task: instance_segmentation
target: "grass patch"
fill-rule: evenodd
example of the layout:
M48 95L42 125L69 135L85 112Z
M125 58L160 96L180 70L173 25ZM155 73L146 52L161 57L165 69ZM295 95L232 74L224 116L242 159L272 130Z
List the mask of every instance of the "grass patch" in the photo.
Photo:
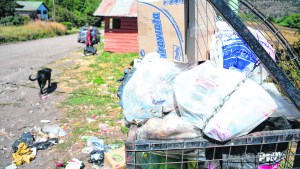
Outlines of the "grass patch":
M134 53L128 54L119 54L106 52L102 52L103 48L100 45L99 54L95 57L81 57L72 68L64 69L60 75L62 79L58 79L61 81L67 80L67 82L60 82L67 87L72 83L76 84L76 90L74 84L74 90L69 92L71 93L67 100L61 104L61 109L63 109L65 118L61 120L70 132L68 139L62 144L58 146L58 150L64 150L78 142L80 142L80 137L84 135L89 136L95 136L104 140L106 144L117 143L115 144L123 145L129 129L124 126L122 121L123 117L122 112L118 104L117 89L120 84L115 80L123 76L124 69L129 66L130 62L132 62L134 58L138 58L138 54ZM109 134L103 132L98 125L101 123L107 125ZM93 120L89 124L86 119L88 118ZM66 75L72 75L72 78L66 78ZM81 83L77 83L77 81L81 81Z
M91 68L99 68L99 65L95 63L93 63L88 66Z
M99 76L97 77L93 80L93 83L97 85L104 84L105 84L105 81Z
M74 106L75 105L92 105L96 106L99 105L103 105L111 102L112 99L111 96L107 95L99 95L97 91L94 89L83 88L78 90L74 92L73 93L71 97L70 97L66 103L68 105Z
M60 35L64 35L66 34L66 30L65 26L59 23L53 22L47 22L37 21L35 22L31 22L25 25L19 26L0 26L0 44L15 42L20 41L24 41L38 39L57 36Z
M56 148L60 151L64 151L71 147L73 144L74 139L73 141L71 140L67 140L64 142L56 145Z

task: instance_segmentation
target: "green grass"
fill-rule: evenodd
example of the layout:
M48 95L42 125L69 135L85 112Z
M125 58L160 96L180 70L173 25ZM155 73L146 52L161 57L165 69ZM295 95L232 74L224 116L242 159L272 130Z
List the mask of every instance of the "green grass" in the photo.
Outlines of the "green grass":
M93 80L93 83L97 85L105 84L105 81L99 76L97 77Z
M74 106L77 105L91 105L95 106L102 105L109 103L113 100L112 99L110 95L99 95L97 91L95 89L83 88L73 92L73 93L66 103L68 105Z
M113 129L118 126L121 130L118 135L128 133L128 128L116 122L121 120L123 116L118 104L119 99L116 97L117 89L120 84L115 80L123 76L124 69L129 66L130 62L132 62L134 58L138 58L138 54L134 53L126 54L122 54L103 52L103 46L98 48L99 54L94 57L82 57L85 63L92 60L87 66L79 63L64 72L62 75L63 77L67 72L66 71L76 71L72 80L81 80L79 89L72 92L69 98L61 104L61 107L65 109L65 120L61 120L67 123L71 133L66 142L58 146L58 149L66 149L71 146L76 142L81 141L77 139L84 135L90 136L95 135L105 140L106 144L115 143L122 145L125 143L118 138L112 138L106 134L101 133L98 124L102 123L106 124ZM94 122L88 123L84 120L88 117L93 118Z

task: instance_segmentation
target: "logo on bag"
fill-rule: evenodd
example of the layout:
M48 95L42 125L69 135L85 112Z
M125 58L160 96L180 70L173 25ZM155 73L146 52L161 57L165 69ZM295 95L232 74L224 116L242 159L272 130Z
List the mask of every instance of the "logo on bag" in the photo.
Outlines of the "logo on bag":
M176 45L173 44L173 58L178 61L180 61L181 53L180 47Z
M158 47L157 51L160 55L161 58L167 58L165 47L165 43L163 34L161 21L160 17L160 13L153 13L152 16L153 17L152 22L154 25L155 34L157 43L157 47Z

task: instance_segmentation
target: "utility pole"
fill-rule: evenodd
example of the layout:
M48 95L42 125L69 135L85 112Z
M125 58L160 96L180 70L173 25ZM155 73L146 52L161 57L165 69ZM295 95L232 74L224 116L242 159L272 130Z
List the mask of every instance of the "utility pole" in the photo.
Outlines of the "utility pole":
M53 9L52 20L55 21L55 0L53 0Z

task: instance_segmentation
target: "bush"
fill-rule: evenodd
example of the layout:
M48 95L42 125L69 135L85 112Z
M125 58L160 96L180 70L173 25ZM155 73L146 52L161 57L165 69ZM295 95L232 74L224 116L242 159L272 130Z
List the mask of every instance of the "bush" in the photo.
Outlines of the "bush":
M61 22L61 24L62 24L68 29L66 30L71 30L72 28L72 23L70 22Z
M13 15L15 16L10 16L2 17L0 20L0 25L5 26L20 25L26 24L30 22L32 20L27 16Z
M30 17L28 16L20 16L21 22L23 25L26 24L27 24L32 21Z

